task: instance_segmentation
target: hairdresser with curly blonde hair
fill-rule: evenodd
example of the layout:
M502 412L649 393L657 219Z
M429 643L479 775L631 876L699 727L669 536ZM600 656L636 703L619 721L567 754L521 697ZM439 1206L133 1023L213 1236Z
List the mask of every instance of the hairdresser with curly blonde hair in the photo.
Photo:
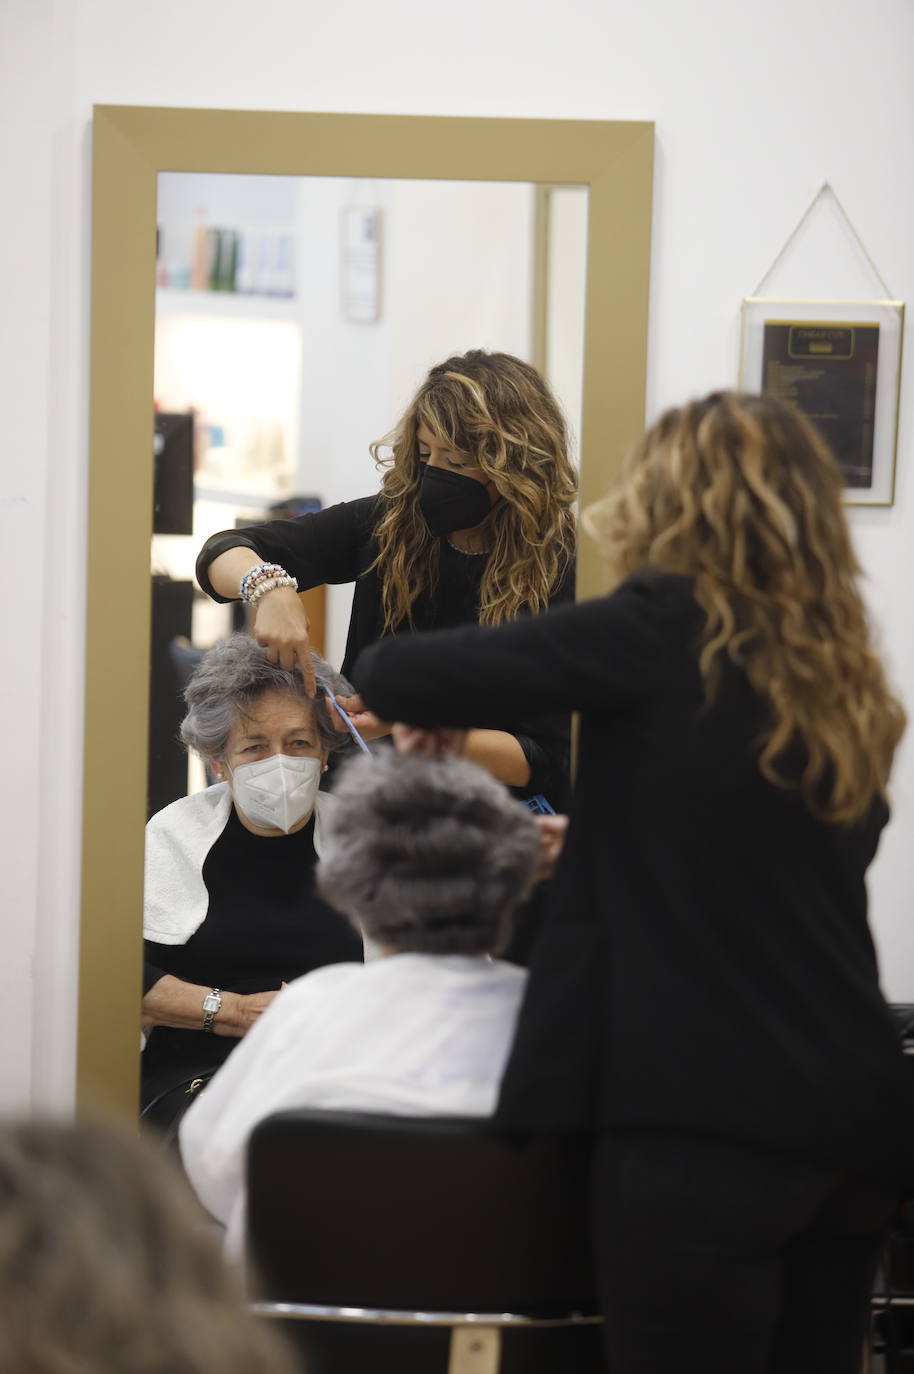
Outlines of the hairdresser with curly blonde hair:
M914 1091L880 984L867 918L865 875L888 817L885 790L905 717L873 648L845 517L839 466L800 412L770 398L720 393L664 414L635 449L617 489L584 517L611 564L611 594L520 623L492 629L458 630L373 647L353 671L370 708L411 725L396 728L403 744L432 753L443 745L440 727L499 726L521 698L529 711L581 710L580 766L552 912L534 951L529 986L498 1112L506 1126L595 1132L594 1216L610 1368L621 1373L854 1374L859 1366L874 1269L899 1186L914 1169Z
M381 493L297 518L219 534L207 541L198 559L197 578L206 592L222 601L242 596L257 605L253 633L272 659L290 670L297 662L313 690L307 618L294 587L356 582L343 671L345 675L360 651L383 635L479 622L495 625L573 596L575 472L568 459L565 422L547 385L534 367L511 355L474 350L434 366L394 431L370 449L384 473ZM530 713L520 709L501 730L472 730L465 742L464 755L525 794L562 792L568 741L566 721L526 720ZM370 738L389 733L390 726L367 712L357 698L343 701L363 735Z

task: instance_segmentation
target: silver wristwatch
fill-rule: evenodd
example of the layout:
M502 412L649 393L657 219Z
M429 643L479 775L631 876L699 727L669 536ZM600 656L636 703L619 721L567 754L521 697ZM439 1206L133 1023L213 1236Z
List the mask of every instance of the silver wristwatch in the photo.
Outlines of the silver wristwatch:
M214 1020L222 1005L221 990L214 987L205 997L202 1004L203 1015L202 1028L203 1032L212 1032Z

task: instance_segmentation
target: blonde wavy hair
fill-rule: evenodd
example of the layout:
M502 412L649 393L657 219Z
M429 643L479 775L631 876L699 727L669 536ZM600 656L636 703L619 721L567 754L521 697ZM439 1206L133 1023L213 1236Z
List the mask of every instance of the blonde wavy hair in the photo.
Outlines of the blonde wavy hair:
M5 1374L213 1374L293 1374L298 1366L280 1336L246 1310L239 1280L224 1264L211 1224L172 1160L121 1125L101 1120L75 1125L57 1120L0 1121L0 1371Z
M584 523L609 561L614 584L638 568L652 567L690 577L706 620L699 662L709 703L715 698L725 657L739 665L770 709L771 727L759 741L761 774L779 786L798 786L815 815L839 824L860 819L876 795L885 793L894 752L904 730L905 716L874 649L857 580L861 570L853 551L842 502L842 477L837 463L818 431L792 406L768 397L722 392L665 413L632 451L618 487L584 513ZM803 762L798 782L785 776L786 755L800 745Z
M404 623L411 625L414 602L425 590L434 590L438 571L438 539L430 534L417 502L423 467L419 459L418 428L424 424L438 439L487 474L501 498L486 521L490 548L480 588L479 622L487 625L509 620L522 611L543 611L574 556L574 514L577 478L567 454L566 426L558 404L537 369L512 355L474 350L434 366L393 432L369 446L376 464L385 471L382 482L383 515L377 530L378 554L374 565L381 579L384 634Z

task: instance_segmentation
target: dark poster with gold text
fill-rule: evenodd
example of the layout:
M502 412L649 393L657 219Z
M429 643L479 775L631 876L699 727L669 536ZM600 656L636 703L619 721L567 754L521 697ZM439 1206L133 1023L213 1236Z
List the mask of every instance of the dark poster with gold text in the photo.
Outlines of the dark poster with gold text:
M861 489L873 486L873 448L879 332L878 323L851 324L805 321L765 321L764 328L762 389L765 394L792 401L814 422L833 449L843 469L846 487Z

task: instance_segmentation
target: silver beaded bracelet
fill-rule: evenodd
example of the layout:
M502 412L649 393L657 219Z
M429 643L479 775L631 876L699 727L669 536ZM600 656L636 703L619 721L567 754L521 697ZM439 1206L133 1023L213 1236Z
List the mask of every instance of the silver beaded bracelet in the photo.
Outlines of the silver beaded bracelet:
M258 582L253 588L249 590L246 598L247 604L253 606L265 594L279 587L290 587L297 592L298 586L296 579L285 573Z
M251 569L242 577L239 589L240 599L252 606L263 593L281 586L292 586L297 592L298 588L297 581L280 565L272 563L263 563Z
M279 587L290 587L297 591L297 581L288 575L269 578L257 584L248 594L246 599L248 604L252 606L256 604L263 595Z

